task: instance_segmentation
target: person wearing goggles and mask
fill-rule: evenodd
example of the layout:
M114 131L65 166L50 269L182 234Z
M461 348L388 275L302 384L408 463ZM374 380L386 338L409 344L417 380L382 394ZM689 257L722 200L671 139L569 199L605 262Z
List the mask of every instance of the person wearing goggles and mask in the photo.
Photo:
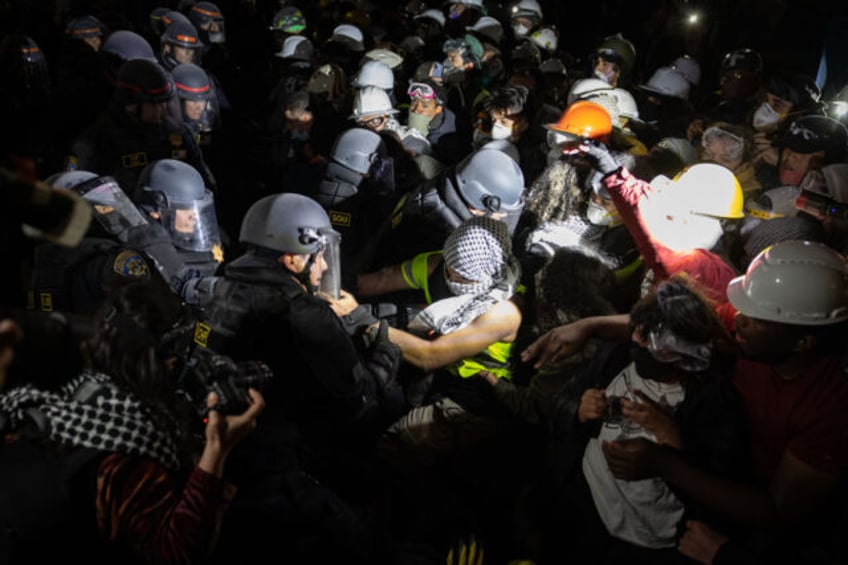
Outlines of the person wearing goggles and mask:
M433 156L442 163L449 166L455 164L466 155L470 149L470 139L459 130L457 116L454 111L446 106L445 90L430 79L425 79L410 83L407 92L410 102L407 125L427 138L433 151Z
M733 358L732 341L707 300L684 278L676 277L662 283L630 309L630 341L602 344L584 371L577 374L558 394L570 400L557 405L553 418L564 427L555 433L574 440L554 443L559 447L553 465L554 476L570 478L549 490L536 490L537 502L551 511L538 514L553 517L540 524L543 541L539 562L562 562L566 554L583 563L603 563L610 555L639 562L660 562L677 556L678 532L685 518L707 516L704 506L697 506L661 478L649 481L620 480L618 462L607 455L610 450L636 440L663 449L685 451L692 465L704 471L740 479L749 475L751 468L749 439L738 431L746 427L746 409L730 383Z

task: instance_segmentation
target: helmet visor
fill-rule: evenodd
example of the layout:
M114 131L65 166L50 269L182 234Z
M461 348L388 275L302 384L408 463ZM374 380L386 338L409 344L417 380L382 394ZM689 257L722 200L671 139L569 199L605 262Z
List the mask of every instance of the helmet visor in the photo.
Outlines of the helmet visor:
M339 299L342 285L342 278L340 254L341 239L341 235L333 229L322 229L320 233L320 237L323 242L323 259L327 266L321 278L319 292L334 299Z
M172 202L163 212L163 223L170 232L174 245L182 249L191 251L208 252L221 243L216 213L212 193L207 190L203 198L199 200L187 202Z
M93 178L75 187L72 189L93 205L95 218L104 229L124 241L129 228L147 223L144 217L122 189L114 178L106 176Z

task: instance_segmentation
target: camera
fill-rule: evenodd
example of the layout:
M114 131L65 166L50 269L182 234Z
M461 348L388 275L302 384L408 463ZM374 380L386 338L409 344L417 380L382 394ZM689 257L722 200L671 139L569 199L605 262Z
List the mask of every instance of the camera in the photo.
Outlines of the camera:
M209 392L214 392L218 395L217 411L222 414L239 414L245 411L251 402L247 389L252 388L262 391L267 388L273 376L271 369L261 361L250 361L236 362L230 357L199 347L182 359L181 365L177 370L177 385L180 393L186 398L197 414L203 417L208 411L206 403Z

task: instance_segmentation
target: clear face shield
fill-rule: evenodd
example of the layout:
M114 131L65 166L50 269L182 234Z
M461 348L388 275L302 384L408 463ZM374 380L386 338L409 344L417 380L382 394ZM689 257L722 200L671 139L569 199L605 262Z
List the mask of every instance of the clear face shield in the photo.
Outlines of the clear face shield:
M213 90L205 96L179 96L179 102L181 110L182 121L188 126L198 139L198 142L202 145L208 144L211 140L211 135L219 122L219 118L220 114L217 97Z
M342 278L340 252L341 242L341 234L334 230L329 229L321 231L320 237L323 243L323 259L326 264L326 269L322 274L318 291L322 294L333 298L334 299L339 299L342 285Z
M207 189L202 199L189 202L171 202L167 208L162 210L162 224L170 232L174 246L190 251L205 252L211 252L215 246L220 246L221 242L213 195Z
M116 236L122 241L126 241L127 230L132 227L148 223L144 216L112 177L105 176L94 178L72 188L93 206L95 218L106 231Z

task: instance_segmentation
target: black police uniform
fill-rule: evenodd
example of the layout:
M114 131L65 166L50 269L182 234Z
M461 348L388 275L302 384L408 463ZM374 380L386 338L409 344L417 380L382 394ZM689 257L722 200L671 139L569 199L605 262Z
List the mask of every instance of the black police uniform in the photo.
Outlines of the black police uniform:
M400 349L389 341L385 324L370 343L360 343L347 332L343 323L323 299L309 294L276 259L277 254L247 253L225 266L223 279L215 286L213 299L195 330L194 342L239 360L259 359L267 363L275 373L272 385L265 395L267 407L261 418L270 423L295 421L319 461L325 456L333 459L346 452L356 453L403 411L403 395L395 378L401 358Z
M137 185L137 181L145 166L157 160L169 158L183 161L193 166L202 176L207 187L214 192L216 184L212 174L205 162L195 138L184 124L170 123L166 126L170 133L163 137L154 128L140 127L132 124L121 108L113 107L105 112L73 142L66 163L66 170L87 170L114 177L123 188L130 190Z

